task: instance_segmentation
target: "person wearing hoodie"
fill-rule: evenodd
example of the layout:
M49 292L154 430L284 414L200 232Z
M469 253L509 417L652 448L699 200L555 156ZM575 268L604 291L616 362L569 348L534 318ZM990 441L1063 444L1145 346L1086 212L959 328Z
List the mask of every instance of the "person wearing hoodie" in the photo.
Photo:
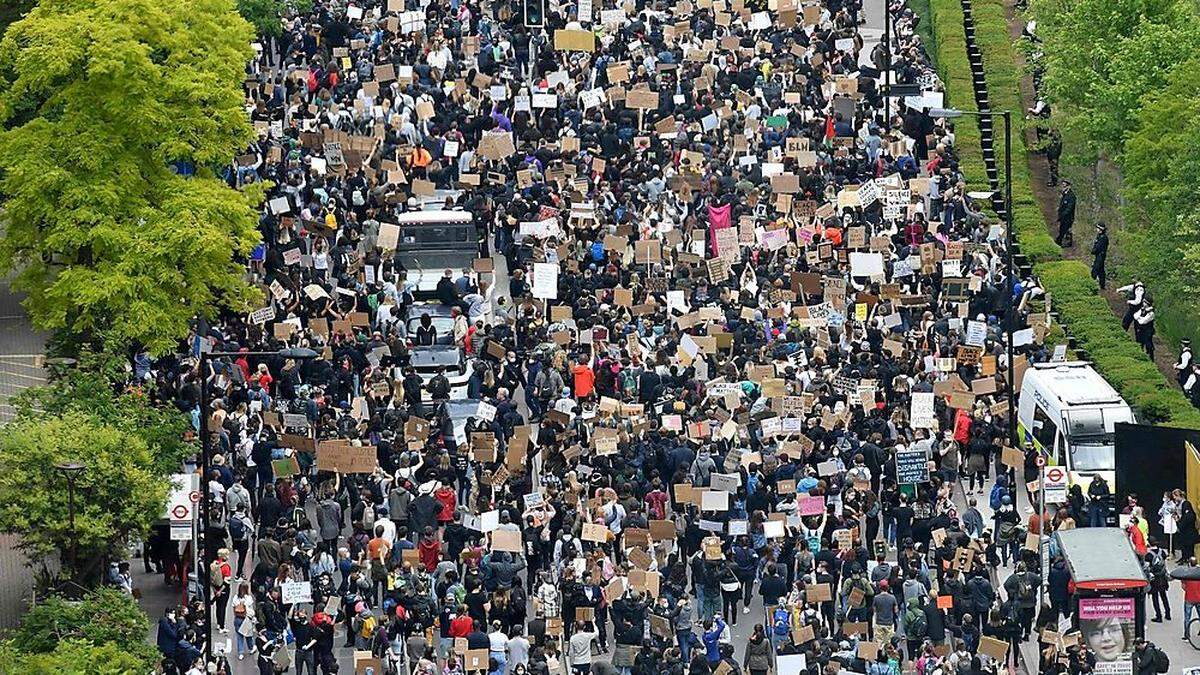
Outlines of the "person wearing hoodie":
M996 597L994 588L984 572L980 571L973 574L966 583L965 588L970 613L977 627L981 626L983 620L987 615Z
M506 551L494 551L483 560L480 565L484 588L490 592L511 589L520 571L525 570L525 563L522 557L518 555L514 558L513 554Z
M765 675L771 667L773 662L773 648L770 641L766 637L763 624L756 624L747 644L743 660L743 667L747 669L751 675Z
M690 475L693 486L708 486L711 479L711 475L716 469L716 465L707 449L701 449L690 467Z
M438 518L443 506L433 495L437 488L437 481L430 481L419 486L419 494L411 503L409 509L409 531L415 534L423 532L426 527L435 528L439 526Z

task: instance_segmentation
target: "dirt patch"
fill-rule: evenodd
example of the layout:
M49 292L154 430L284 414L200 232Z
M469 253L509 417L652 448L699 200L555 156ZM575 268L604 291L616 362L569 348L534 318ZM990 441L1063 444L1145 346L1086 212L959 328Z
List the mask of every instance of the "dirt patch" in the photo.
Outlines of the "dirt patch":
M1073 229L1075 243L1073 247L1063 249L1064 257L1091 264L1090 246L1094 238L1093 219L1089 214L1098 214L1103 210L1095 196L1093 186L1083 186L1078 178L1074 182L1078 199L1077 216ZM1049 170L1045 154L1030 152L1027 156L1031 174L1031 188L1043 214L1049 233L1057 236L1057 221L1058 187L1048 186ZM1170 344L1156 336L1154 363L1174 388L1178 388L1174 365L1177 360L1177 354ZM1099 291L1115 314L1123 318L1125 311L1125 296L1115 291L1117 285L1111 276L1115 254L1120 254L1110 247L1107 266L1110 273L1106 289ZM1014 0L1004 0L1009 32L1014 42L1022 41L1023 21L1016 8ZM1013 113L1023 118L1036 99L1031 75L1027 74L1020 79L1021 98L1024 109ZM1036 131L1028 128L1025 132L1026 148L1037 147ZM1018 51L1016 57L1019 66L1024 72L1026 64L1023 55Z

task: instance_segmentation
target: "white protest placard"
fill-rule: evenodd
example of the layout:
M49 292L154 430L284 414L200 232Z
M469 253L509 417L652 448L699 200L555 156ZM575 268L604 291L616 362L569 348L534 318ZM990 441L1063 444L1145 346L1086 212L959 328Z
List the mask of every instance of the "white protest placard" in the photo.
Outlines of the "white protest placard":
M532 97L532 107L534 108L547 109L558 108L558 97L554 94L545 93L543 94L534 94Z
M776 656L776 672L780 675L799 675L807 670L806 661L806 657L804 654L786 655L781 655Z
M969 320L967 323L967 329L965 341L968 345L977 346L983 346L986 336L986 323L981 321Z
M260 325L265 323L274 319L276 313L274 305L272 304L254 311L250 314L249 319L252 324Z
M934 410L935 394L931 392L915 392L911 394L910 409L911 424L913 428L937 429L937 424Z
M668 310L676 309L683 313L687 313L688 307L685 297L685 292L681 290L671 290L666 293L667 306Z
M277 215L291 212L290 204L287 197L276 197L269 200L269 207L272 214Z
M775 520L769 520L763 523L764 536L768 538L781 538L785 536L785 524L783 521Z
M724 511L728 510L728 498L730 493L720 490L707 490L702 494L701 507L701 511Z
M312 591L311 582L305 581L294 581L281 584L281 602L286 605L301 603L312 603Z
M884 274L884 263L882 254L878 253L864 252L850 252L849 256L851 267L851 274L854 276L862 276L869 277Z
M479 518L480 531L487 533L496 530L499 526L499 510L492 510L482 513Z
M497 411L497 407L481 400L477 406L476 416L486 420L490 422L494 421Z
M600 105L604 103L606 99L603 89L599 88L595 88L590 90L584 90L579 93L579 97L583 108L586 110Z
M554 263L534 263L532 291L533 296L540 299L558 299L558 280L559 266Z

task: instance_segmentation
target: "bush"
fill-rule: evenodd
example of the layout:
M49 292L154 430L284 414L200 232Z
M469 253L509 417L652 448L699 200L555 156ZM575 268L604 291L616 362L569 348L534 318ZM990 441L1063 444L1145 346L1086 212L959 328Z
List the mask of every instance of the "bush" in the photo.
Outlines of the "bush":
M1016 63L1017 49L1009 35L1004 6L1002 0L973 0L973 12L976 28L976 42L982 53L989 98L993 111L1011 110L1013 121L1011 144L1013 161L1012 174L1013 230L1023 253L1033 262L1062 259L1062 251L1049 234L1043 214L1033 193L1022 122L1024 107L1021 100L1019 85L1022 74ZM997 159L1002 161L1003 147L1003 134L997 119L995 139Z
M960 3L941 0L929 0L929 7L933 37L932 42L934 62L945 87L945 99L948 106L966 111L977 111L973 95L971 70L966 55L966 47L963 29L963 15ZM961 170L970 182L986 181L986 174L978 122L973 118L960 118L955 126L956 146Z
M70 650L76 650L81 643L98 646L109 645L144 665L138 670L145 672L153 667L157 653L154 647L145 641L149 628L149 621L134 599L113 588L101 588L86 595L82 600L72 601L53 596L33 607L22 619L21 625L12 632L6 646L22 654L53 654L65 645L73 645ZM21 672L1 667L0 672Z
M53 652L32 654L18 651L7 645L0 646L0 673L19 673L23 675L128 675L152 672L155 663L110 643L98 645L78 640L63 642Z
M1179 391L1169 386L1162 375L1137 344L1132 341L1104 299L1098 295L1098 289L1085 264L1077 261L1058 261L1038 265L1038 272L1045 286L1052 294L1052 307L1057 310L1082 347L1088 351L1095 366L1113 385L1130 404L1134 406L1150 421L1171 426L1200 429L1200 414Z
M21 536L19 547L35 559L60 556L74 544L78 547L79 570L97 572L97 562L112 554L120 554L131 536L142 536L164 512L170 484L159 471L157 463L143 439L80 413L70 412L60 417L17 419L0 429L0 531ZM75 528L72 532L66 514L67 484L54 465L68 461L84 461L86 468L77 479Z

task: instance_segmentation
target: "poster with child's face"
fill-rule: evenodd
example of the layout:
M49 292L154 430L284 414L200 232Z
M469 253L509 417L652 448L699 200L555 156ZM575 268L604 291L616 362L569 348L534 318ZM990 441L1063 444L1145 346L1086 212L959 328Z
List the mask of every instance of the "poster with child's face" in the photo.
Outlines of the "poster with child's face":
M1130 598L1084 598L1079 601L1079 623L1083 641L1096 657L1095 675L1130 675L1132 671L1132 656L1135 632L1134 617L1134 600Z

